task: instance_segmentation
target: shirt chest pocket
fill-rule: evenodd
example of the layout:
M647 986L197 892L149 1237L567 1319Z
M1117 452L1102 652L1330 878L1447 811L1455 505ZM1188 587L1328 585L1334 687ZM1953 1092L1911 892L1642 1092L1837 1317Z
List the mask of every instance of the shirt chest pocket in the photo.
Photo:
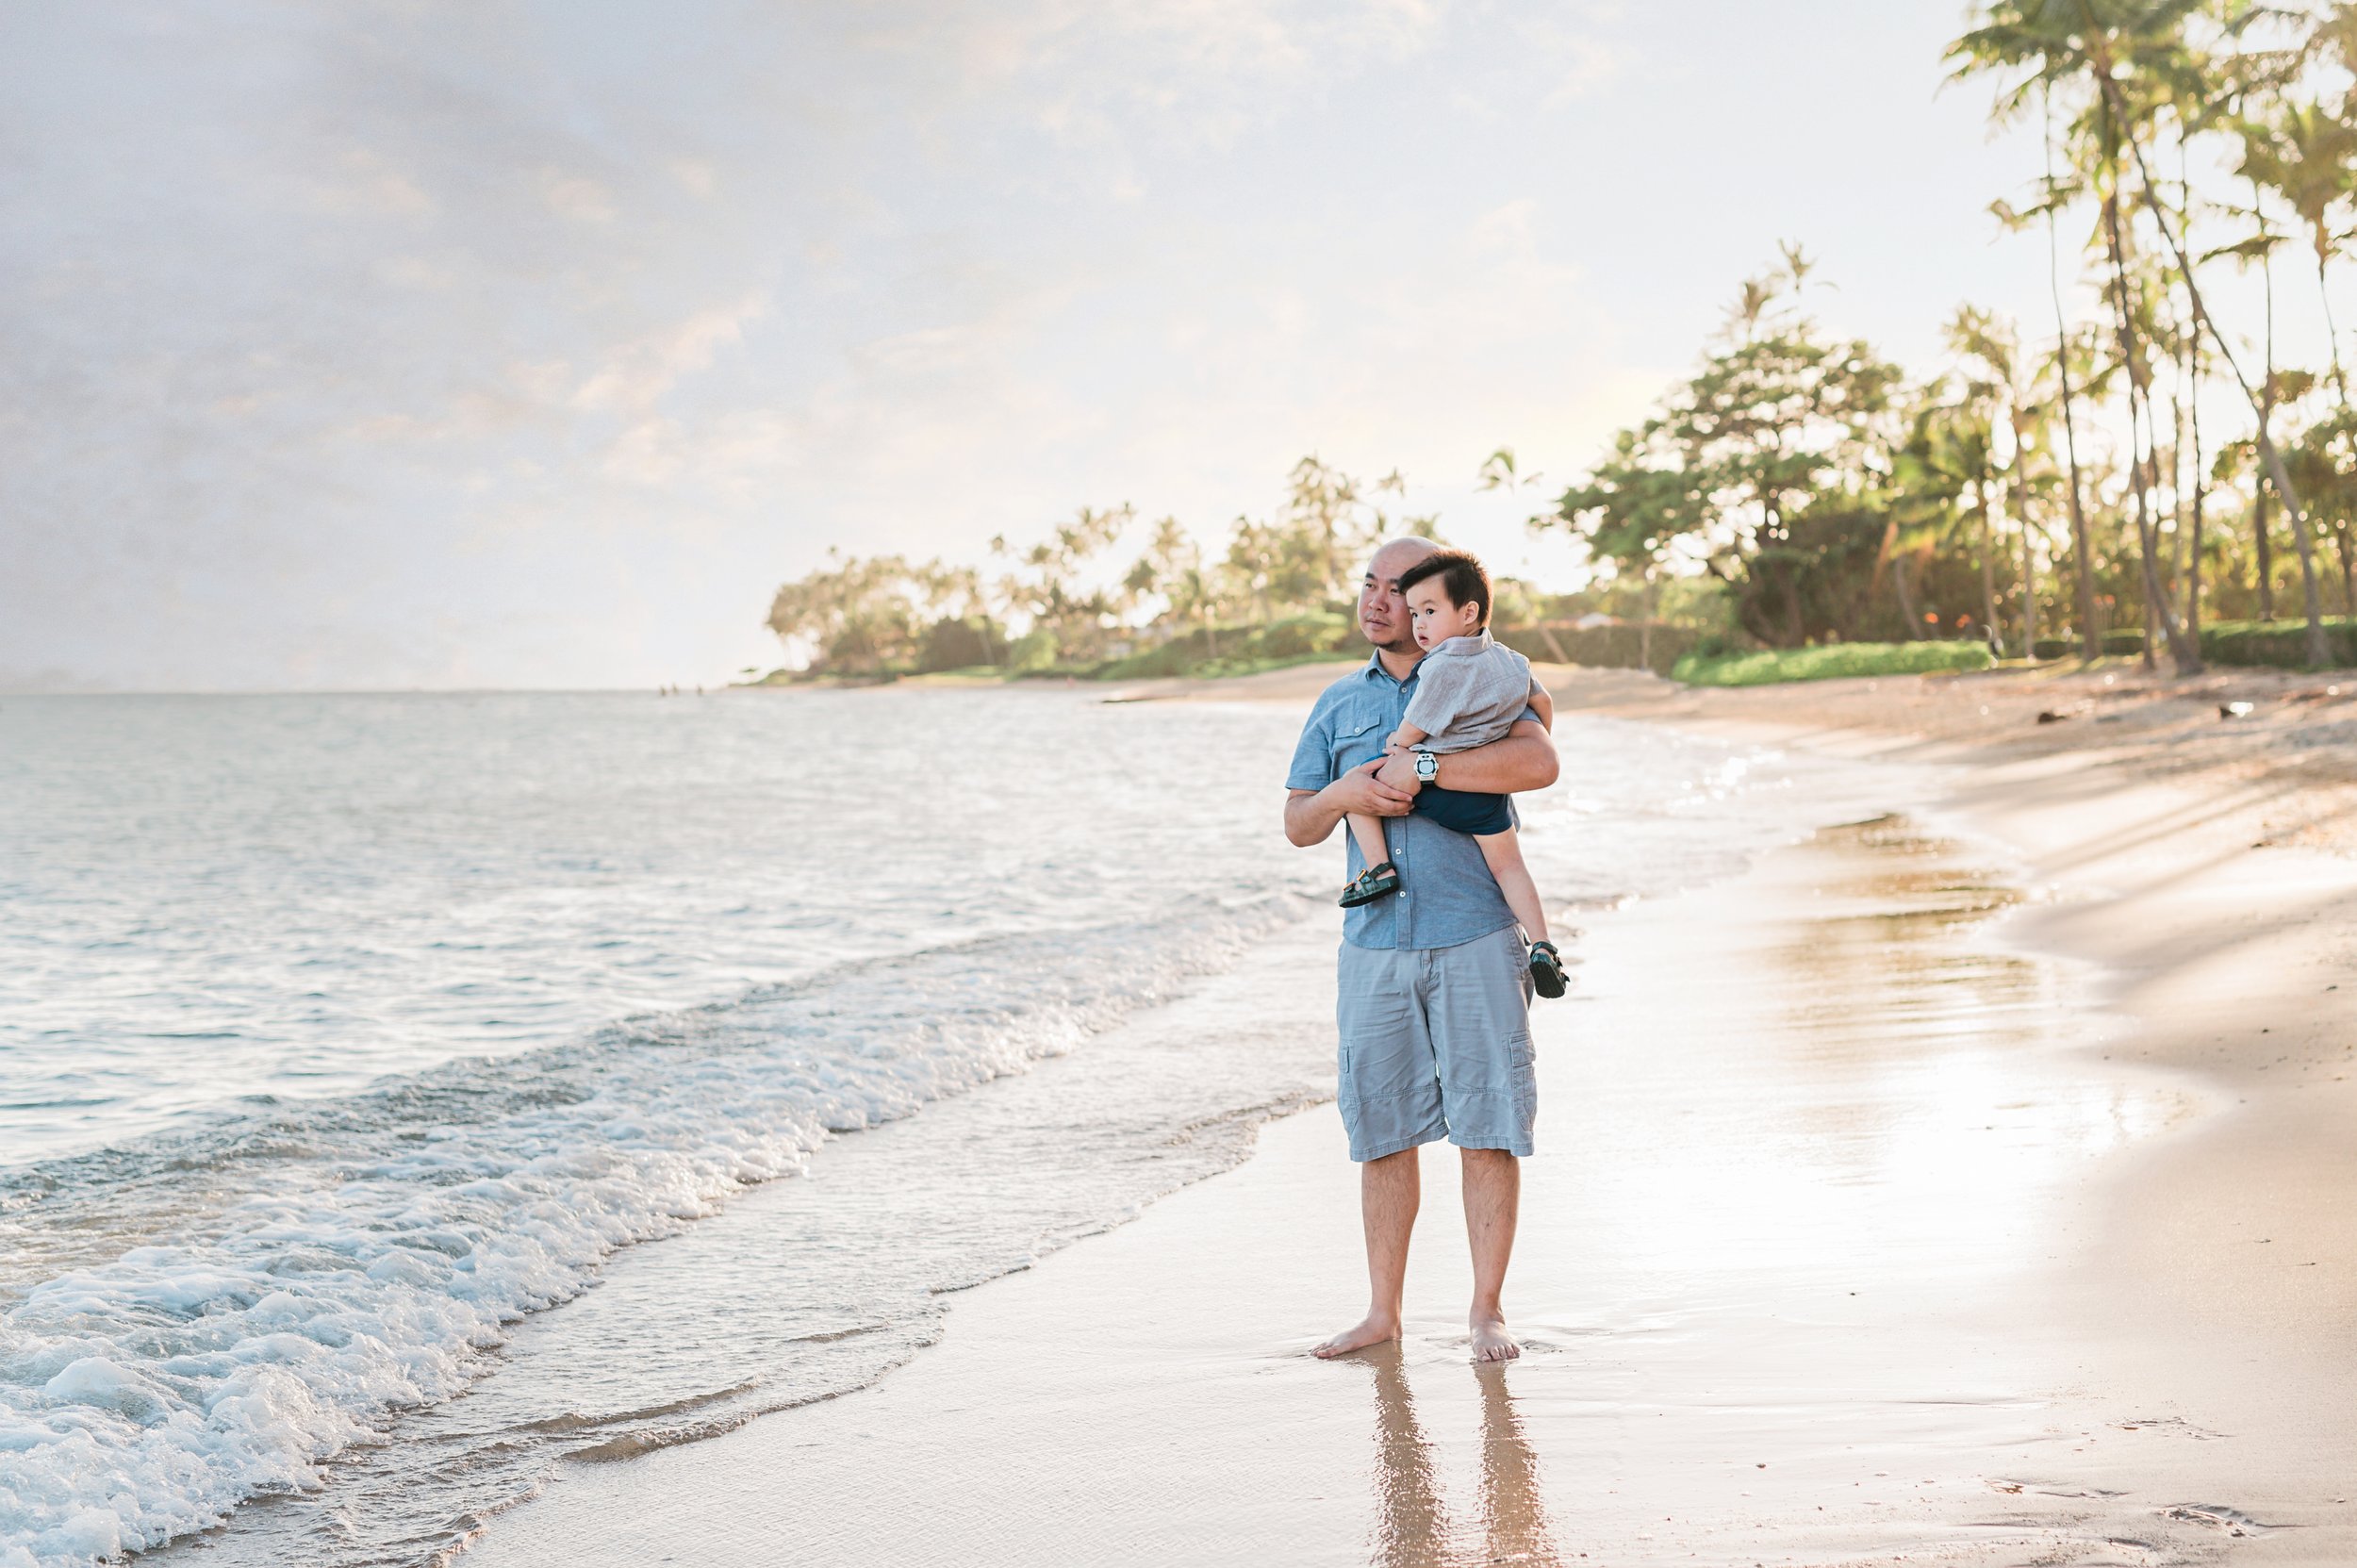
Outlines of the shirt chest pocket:
M1380 756L1392 727L1386 723L1384 713L1373 708L1355 708L1345 710L1337 716L1334 733L1338 770L1345 771Z

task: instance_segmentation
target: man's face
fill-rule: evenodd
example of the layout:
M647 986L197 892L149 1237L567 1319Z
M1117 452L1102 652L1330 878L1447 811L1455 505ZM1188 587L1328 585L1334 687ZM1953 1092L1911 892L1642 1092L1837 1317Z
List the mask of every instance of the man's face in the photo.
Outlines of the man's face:
M1360 625L1365 638L1377 649L1394 652L1417 652L1409 608L1398 586L1398 576L1433 549L1418 547L1412 542L1400 541L1380 549L1369 562L1359 602Z

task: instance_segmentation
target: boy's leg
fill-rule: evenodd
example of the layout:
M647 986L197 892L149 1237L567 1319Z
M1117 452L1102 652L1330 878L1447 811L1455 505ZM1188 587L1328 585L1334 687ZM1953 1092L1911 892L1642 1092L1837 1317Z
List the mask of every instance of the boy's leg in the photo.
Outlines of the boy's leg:
M1550 939L1541 897L1520 853L1516 832L1512 831L1475 836L1475 841L1508 905L1525 930L1525 939L1534 943Z
M1388 863L1390 859L1383 820L1371 815L1350 814L1347 818L1351 834L1360 851L1365 867L1370 868Z

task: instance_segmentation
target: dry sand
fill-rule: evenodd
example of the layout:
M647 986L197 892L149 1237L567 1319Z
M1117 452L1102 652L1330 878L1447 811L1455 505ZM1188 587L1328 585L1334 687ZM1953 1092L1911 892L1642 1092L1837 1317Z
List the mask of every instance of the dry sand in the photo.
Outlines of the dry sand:
M1958 788L1898 823L1829 833L1729 884L1591 919L1572 1000L1538 1009L1543 1110L1508 1302L1531 1353L1504 1370L1467 1365L1460 1312L1466 1279L1449 1156L1432 1149L1404 1346L1328 1364L1304 1352L1359 1305L1354 1183L1330 1107L1270 1127L1254 1160L962 1302L944 1344L871 1390L627 1465L586 1467L490 1528L470 1562L1589 1562L2351 1563L2357 1557L2357 888L2349 834L2357 688L2270 676L2188 687L2130 676L1995 676L1690 693L1639 676L1550 671L1562 705L1790 745L1948 763ZM1337 672L1314 666L1195 692L1167 685L1132 694L1302 701Z

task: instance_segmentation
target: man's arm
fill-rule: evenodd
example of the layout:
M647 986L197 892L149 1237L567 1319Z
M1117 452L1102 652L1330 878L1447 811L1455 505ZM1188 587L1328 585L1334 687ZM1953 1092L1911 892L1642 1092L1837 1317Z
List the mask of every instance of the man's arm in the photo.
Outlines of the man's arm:
M1288 841L1300 848L1323 843L1348 814L1357 813L1385 817L1406 816L1412 808L1414 789L1403 790L1384 784L1375 776L1383 764L1381 759L1353 768L1319 791L1291 790L1285 806L1284 822ZM1409 777L1413 782L1411 759Z
M1481 793L1509 794L1540 790L1554 784L1559 772L1559 763L1545 725L1527 718L1514 724L1506 737L1487 745L1437 757L1438 771L1431 782L1445 788ZM1413 755L1400 752L1386 759L1376 776L1376 782L1396 789L1416 787Z

